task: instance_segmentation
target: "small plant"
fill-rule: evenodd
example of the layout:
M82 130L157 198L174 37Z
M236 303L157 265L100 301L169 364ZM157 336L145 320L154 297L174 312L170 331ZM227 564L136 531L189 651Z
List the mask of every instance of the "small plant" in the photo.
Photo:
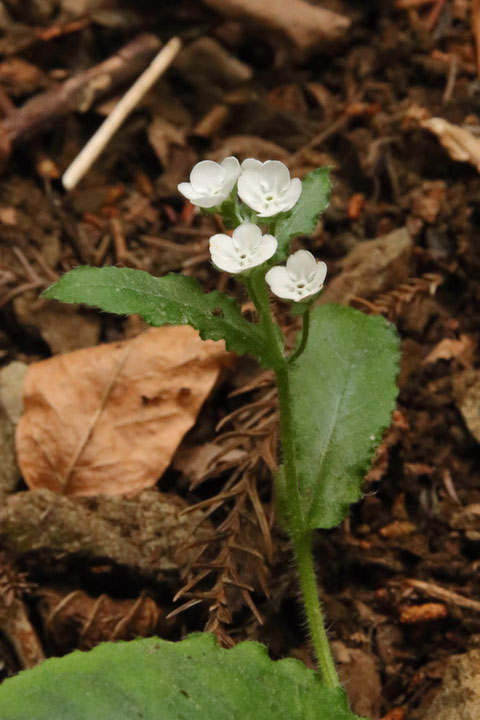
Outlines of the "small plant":
M289 170L282 162L247 159L241 164L231 156L219 164L206 160L195 165L188 181L179 185L180 192L206 213L218 213L233 234L214 234L209 241L213 266L234 276L244 287L257 310L258 322L246 320L235 300L219 290L206 294L193 278L172 274L159 278L128 268L75 268L42 294L64 302L84 303L118 314L139 313L150 325L191 324L204 339L224 340L229 351L255 356L263 367L274 370L278 392L281 439L281 464L275 480L278 517L292 543L309 630L319 667L316 673L294 660L271 661L262 645L244 641L231 650L220 649L211 635L197 633L176 644L153 638L100 646L89 653L75 652L65 658L49 660L39 667L6 681L0 689L0 703L4 720L44 720L51 718L199 719L266 718L353 720L330 651L316 580L311 547L313 530L333 527L344 519L351 503L360 499L363 479L395 406L399 345L395 330L384 318L365 315L354 309L331 304L313 307L326 279L327 266L303 248L289 255L291 238L312 232L330 197L329 168L314 169L303 181L290 178ZM302 319L302 328L293 349L287 353L283 334L272 313L268 289Z

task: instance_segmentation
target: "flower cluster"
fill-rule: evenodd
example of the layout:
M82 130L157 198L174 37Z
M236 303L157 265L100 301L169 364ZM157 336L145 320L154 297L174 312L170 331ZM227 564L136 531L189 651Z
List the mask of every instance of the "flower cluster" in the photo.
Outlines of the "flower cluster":
M239 199L253 212L253 218L265 218L270 225L279 214L289 212L299 200L302 190L301 179L290 177L290 172L283 162L269 160L263 163L253 158L245 159L241 165L235 157L229 157L218 163L208 160L202 161L195 165L191 172L189 182L180 183L177 188L193 204L205 209L217 209L220 213L220 206L227 200L238 203L232 196L236 186ZM243 220L233 232L232 236L223 233L212 235L209 245L212 261L218 269L234 274L245 273L265 263L275 255L278 245L277 239L272 234L264 234L258 225L244 220L244 215L239 216ZM311 297L322 289L327 271L325 263L316 260L312 254L305 250L299 250L289 257L285 266L272 266L264 276L272 292L281 298L298 302Z

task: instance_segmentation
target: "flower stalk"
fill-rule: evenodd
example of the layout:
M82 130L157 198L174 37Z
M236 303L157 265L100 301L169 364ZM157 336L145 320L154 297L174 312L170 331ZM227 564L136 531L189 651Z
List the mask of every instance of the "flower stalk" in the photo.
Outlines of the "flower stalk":
M307 250L299 250L289 256L284 266L268 267L267 263L273 258L278 248L278 242L275 234L281 217L295 206L302 192L302 182L297 178L291 178L288 168L279 161L261 162L252 158L244 160L241 165L231 156L220 163L201 161L192 170L189 183L181 183L177 189L192 202L203 209L221 212L221 204L228 199L229 209L223 207L230 223L235 228L231 236L223 233L211 236L209 244L213 264L219 269L237 276L245 285L258 313L260 326L277 383L283 463L277 482L277 495L283 504L285 523L292 541L307 618L322 680L328 687L335 688L340 684L328 643L315 575L311 544L312 532L306 529L303 517L296 456L296 430L293 417L290 384L290 365L305 351L309 335L311 302L321 290L327 273L326 263L319 261ZM300 342L290 355L286 357L283 333L272 317L268 289L281 299L298 303L303 311L303 324ZM263 222L268 228L268 234L263 234L256 221ZM234 197L234 186L239 197Z
M265 339L275 360L274 370L276 378L278 394L286 505L288 506L288 529L293 545L303 599L312 642L317 659L319 672L324 683L329 687L338 687L340 683L328 642L315 574L311 544L312 532L303 530L303 521L296 462L295 431L291 409L291 401L289 375L289 362L302 353L307 343L309 324L309 308L304 314L304 323L302 337L299 347L291 358L285 358L279 337L281 332L273 319L264 275L261 271L253 274L251 278L246 279L246 286L258 312L265 335Z

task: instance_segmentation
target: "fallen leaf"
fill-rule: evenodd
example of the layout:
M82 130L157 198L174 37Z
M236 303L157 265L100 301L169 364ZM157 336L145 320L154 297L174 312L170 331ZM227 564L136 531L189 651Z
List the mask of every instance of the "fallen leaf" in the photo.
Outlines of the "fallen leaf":
M46 627L49 640L53 642L56 651L64 654L75 649L88 650L101 642L144 637L158 633L163 637L168 633L169 625L164 616L164 612L151 597L144 593L137 598L119 599L103 594L98 597L92 597L81 590L62 590L55 588L43 587L35 593L37 609Z
M89 347L98 343L100 335L100 318L98 314L90 310L79 309L79 305L66 305L53 301L39 298L37 290L20 294L14 299L13 304L18 321L35 335L40 335L49 346L53 354L63 353Z
M290 0L286 2L282 0L203 0L205 4L225 16L250 23L258 23L273 31L282 33L293 45L302 50L313 49L318 50L318 45L322 43L330 43L343 37L351 24L348 18L338 13L320 7L316 7L302 0Z
M254 157L263 162L269 159L280 160L284 161L288 158L289 154L287 150L279 145L263 138L253 135L233 135L221 140L214 150L207 157L212 160L219 162L226 156L235 155L240 161L249 157Z
M458 161L472 163L480 173L480 138L475 136L468 130L438 117L435 117L421 121L421 126L436 135L442 145L447 151L451 158Z
M338 664L338 670L340 678L346 690L352 710L356 713L367 716L378 717L381 705L381 683L378 668L378 661L369 653L359 648L349 648L342 642L337 640L332 643L332 649L334 657Z
M406 280L409 275L409 268L413 245L411 236L406 228L401 228L381 237L357 243L342 262L340 274L329 283L321 299L321 303L334 302L348 304L352 298L356 296L367 299L388 291Z
M17 429L16 442L18 459L25 481L30 488L46 488L70 495L122 494L136 492L154 485L165 470L184 435L193 425L202 404L216 382L227 355L223 344L211 341L203 342L195 331L188 326L154 328L131 340L104 345L54 357L30 366L24 384L24 412Z
M465 423L473 437L480 443L480 372L475 369L462 371L453 377L453 393L457 406L461 413Z
M472 337L462 333L458 339L445 338L435 346L423 361L423 364L431 364L436 362L441 359L446 360L456 359L466 368L472 367L472 359L475 348L475 343Z

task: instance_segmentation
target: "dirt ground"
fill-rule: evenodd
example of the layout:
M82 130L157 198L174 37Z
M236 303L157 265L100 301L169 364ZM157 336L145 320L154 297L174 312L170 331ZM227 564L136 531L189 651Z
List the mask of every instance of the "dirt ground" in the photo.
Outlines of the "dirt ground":
M13 438L26 366L65 353L136 338L145 327L136 317L126 319L40 299L39 293L65 271L80 264L128 266L160 275L172 270L196 277L208 289L228 289L244 300L232 281L211 268L207 240L219 227L215 219L198 214L175 190L200 158L282 159L299 178L320 164L333 166L332 202L312 236L296 241L329 264L329 281L323 298L389 317L401 334L403 351L398 408L366 482L366 494L339 529L317 534L316 552L333 650L355 711L392 720L420 720L439 687L449 657L478 648L480 637L480 458L479 287L480 255L480 4L475 0L398 0L394 2L314 2L290 19L285 2L268 15L260 13L264 3L180 0L174 4L91 0L6 0L0 3L0 445L3 467L0 477L0 678L49 656L92 647L103 640L154 634L173 639L207 627L227 646L246 638L266 641L273 657L296 656L312 664L287 543L274 518L270 477L276 461L276 402L271 378L248 359L216 358L214 375L205 376L193 419L181 425L180 410L200 388L198 349L191 379L178 375L183 351L169 359L178 392L171 426L159 431L160 455L148 444L149 471L130 484L121 476L137 439L120 450L106 487L90 477L87 492L80 482L56 486L23 437L34 433L24 423L15 454ZM66 193L60 176L164 42L175 35L185 44L170 68L135 109L78 187ZM78 385L79 367L63 360L41 377L61 395L69 383L75 395L61 424L66 437L87 403L90 384ZM58 458L66 452L62 430L49 433L46 418L38 445ZM322 7L331 11L317 32L311 15ZM275 308L290 332L284 306ZM32 393L47 392L38 379Z

